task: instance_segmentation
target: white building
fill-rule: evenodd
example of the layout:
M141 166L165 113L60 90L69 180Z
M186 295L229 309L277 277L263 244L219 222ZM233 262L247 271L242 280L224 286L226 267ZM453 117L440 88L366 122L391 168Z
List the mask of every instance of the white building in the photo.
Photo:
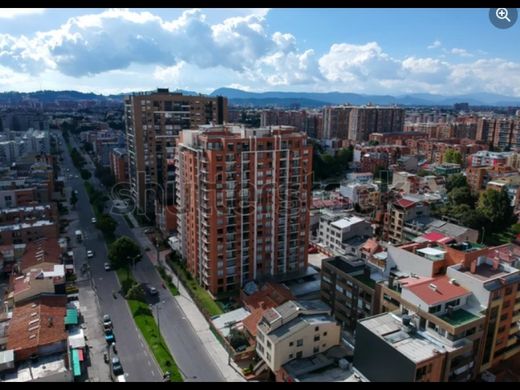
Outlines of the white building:
M373 231L370 223L362 218L355 216L349 216L345 214L339 214L326 210L321 214L318 232L318 239L320 244L331 250L334 254L345 254L355 252L350 247L348 241L357 237L364 241L373 235Z
M265 312L257 327L256 349L258 354L262 358L272 371L276 373L282 365L294 359L300 359L315 355L327 350L333 346L340 344L340 327L330 315L330 308L320 300L312 301L289 301L276 308L270 309Z

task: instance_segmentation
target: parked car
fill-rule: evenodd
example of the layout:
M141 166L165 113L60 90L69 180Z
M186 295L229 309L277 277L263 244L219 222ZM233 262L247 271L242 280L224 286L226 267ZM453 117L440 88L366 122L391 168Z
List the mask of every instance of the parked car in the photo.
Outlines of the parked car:
M115 356L112 358L111 364L114 375L118 376L123 374L123 370L119 357Z
M106 262L105 261L104 266L105 271L109 271L111 270L111 266L110 263Z
M93 258L94 256L94 252L91 250L87 250L87 258Z
M103 317L103 325L105 329L111 329L112 327L112 322L110 316L107 314L106 313Z
M109 345L115 342L115 336L113 332L112 328L108 328L110 329L105 329L105 339L107 343Z
M91 220L91 221L94 225L97 221L95 217L92 217Z

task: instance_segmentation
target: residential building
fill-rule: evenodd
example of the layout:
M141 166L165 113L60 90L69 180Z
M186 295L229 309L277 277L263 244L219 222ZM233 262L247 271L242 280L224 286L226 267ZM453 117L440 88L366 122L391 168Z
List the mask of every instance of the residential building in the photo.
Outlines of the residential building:
M256 351L273 373L277 373L281 366L294 359L306 358L327 350L332 347L340 344L340 327L330 315L330 309L322 301L317 300L313 301L289 301L276 308L266 311L258 325Z
M345 214L343 215L324 210L321 215L319 224L318 239L320 244L335 254L350 254L359 255L357 246L348 245L350 240L357 238L361 241L358 246L363 245L361 244L373 235L371 224L364 219L359 217Z
M350 111L348 126L349 126L348 139L355 141L367 141L370 133L383 133L402 132L404 128L404 124L405 110L401 108L391 107L364 106L362 107L352 107Z
M110 168L115 179L115 183L117 184L128 183L128 157L126 149L117 148L113 148L110 153Z
M471 289L474 295L472 299L475 306L485 310L486 320L483 336L483 346L480 352L478 365L481 372L490 369L502 361L520 353L520 330L518 326L520 319L520 271L505 262L496 255L494 257L480 256L469 264L457 264L447 268L447 276L456 280L461 285Z
M472 337L476 334L480 323L476 320L470 324L472 333L469 337L459 338L456 344L445 338L434 336L431 327L438 328L437 322L445 322L436 316L425 312L418 323L414 322L415 317L398 313L383 313L359 321L356 330L356 347L354 353L354 365L368 380L378 382L438 382L468 380L475 377ZM445 323L447 328L454 328L450 324ZM474 343L478 346L478 338ZM467 334L465 329L461 334Z
M60 352L67 353L67 340L68 334L66 330L64 321L65 319L67 298L64 296L49 295L15 306L12 313L12 317L7 332L8 336L7 349L14 350L15 360L17 362L26 360L34 356L44 356Z
M168 89L159 89L155 92L136 93L125 98L125 109L126 141L128 152L128 168L131 193L137 207L149 215L155 213L157 225L165 232L167 223L166 219L176 219L175 214L166 212L168 206L174 206L175 167L174 167L175 149L179 132L184 129L191 129L201 125L212 123L221 124L227 121L227 99L223 97L193 96L185 96L180 93L170 93Z
M487 175L488 167L484 166L471 166L466 169L466 178L468 185L470 188L472 193L479 193L484 187L486 183L487 179Z
M236 126L207 126L181 133L176 156L178 227L182 255L187 264L187 268L202 286L214 294L239 288L251 280L260 280L306 269L309 238L309 212L311 199L312 147L307 144L307 136L289 127L248 129Z
M441 163L443 164L435 165L434 170L435 174L439 175L448 176L454 174L460 173L461 171L461 166L460 164L450 163Z
M0 226L0 245L5 245L27 243L44 237L57 239L59 235L58 223L48 220L36 220L38 221L24 222Z
M327 107L323 109L323 133L321 138L328 139L335 139L333 138L345 139L349 138L349 117L353 106L335 106L333 107Z
M370 316L377 312L378 306L376 299L378 296L375 291L376 287L376 281L370 278L370 272L365 265L364 261L357 258L349 258L342 256L336 256L322 260L321 281L321 300L331 307L331 313L340 324L342 325L343 329L353 334L358 320Z

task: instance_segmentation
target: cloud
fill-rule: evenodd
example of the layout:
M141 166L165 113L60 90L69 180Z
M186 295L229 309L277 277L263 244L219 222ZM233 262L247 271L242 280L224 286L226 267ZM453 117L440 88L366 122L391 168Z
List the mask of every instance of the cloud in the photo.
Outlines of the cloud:
M441 47L442 45L441 41L439 40L435 40L433 43L426 47L429 49L436 49Z
M473 54L469 53L467 50L460 48L453 48L452 50L451 48L451 53L455 55L457 55L463 57L473 57Z
M15 18L19 16L24 16L28 15L41 14L45 12L45 8L1 8L0 13L0 19L10 19Z

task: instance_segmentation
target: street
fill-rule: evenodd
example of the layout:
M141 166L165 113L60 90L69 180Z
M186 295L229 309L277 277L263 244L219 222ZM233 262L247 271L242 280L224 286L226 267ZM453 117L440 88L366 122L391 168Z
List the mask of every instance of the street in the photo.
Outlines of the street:
M141 246L143 257L141 261L136 264L134 271L135 279L142 283L147 283L159 289L160 297L159 304L159 323L161 332L180 370L186 381L226 381L201 342L192 325L175 299L168 290L161 288L162 279L146 254L138 238L128 226L122 214L111 213L112 217L119 223L116 232L116 236L126 236L132 239ZM91 180L97 190L106 191L97 178L93 176ZM157 321L157 307L153 307L152 311ZM87 156L87 162L91 160ZM102 267L102 261L98 265ZM110 200L107 205L111 206Z
M93 287L98 297L102 312L111 316L114 326L114 331L120 358L128 381L162 381L162 374L135 324L125 300L119 295L116 300L112 295L114 291L119 291L120 287L115 272L105 272L103 264L107 261L107 246L100 231L96 229L91 220L94 215L82 179L74 177L68 180L73 189L78 191L76 208L79 216L79 224L77 228L82 230L84 234L84 243L78 245L74 237L70 240L74 248L75 268L81 277L80 271L82 263L89 262ZM62 141L63 156L64 160L61 164L64 171L68 168L73 175L79 175L78 171L73 164L61 134L59 137ZM94 251L94 257L87 260L85 249Z

